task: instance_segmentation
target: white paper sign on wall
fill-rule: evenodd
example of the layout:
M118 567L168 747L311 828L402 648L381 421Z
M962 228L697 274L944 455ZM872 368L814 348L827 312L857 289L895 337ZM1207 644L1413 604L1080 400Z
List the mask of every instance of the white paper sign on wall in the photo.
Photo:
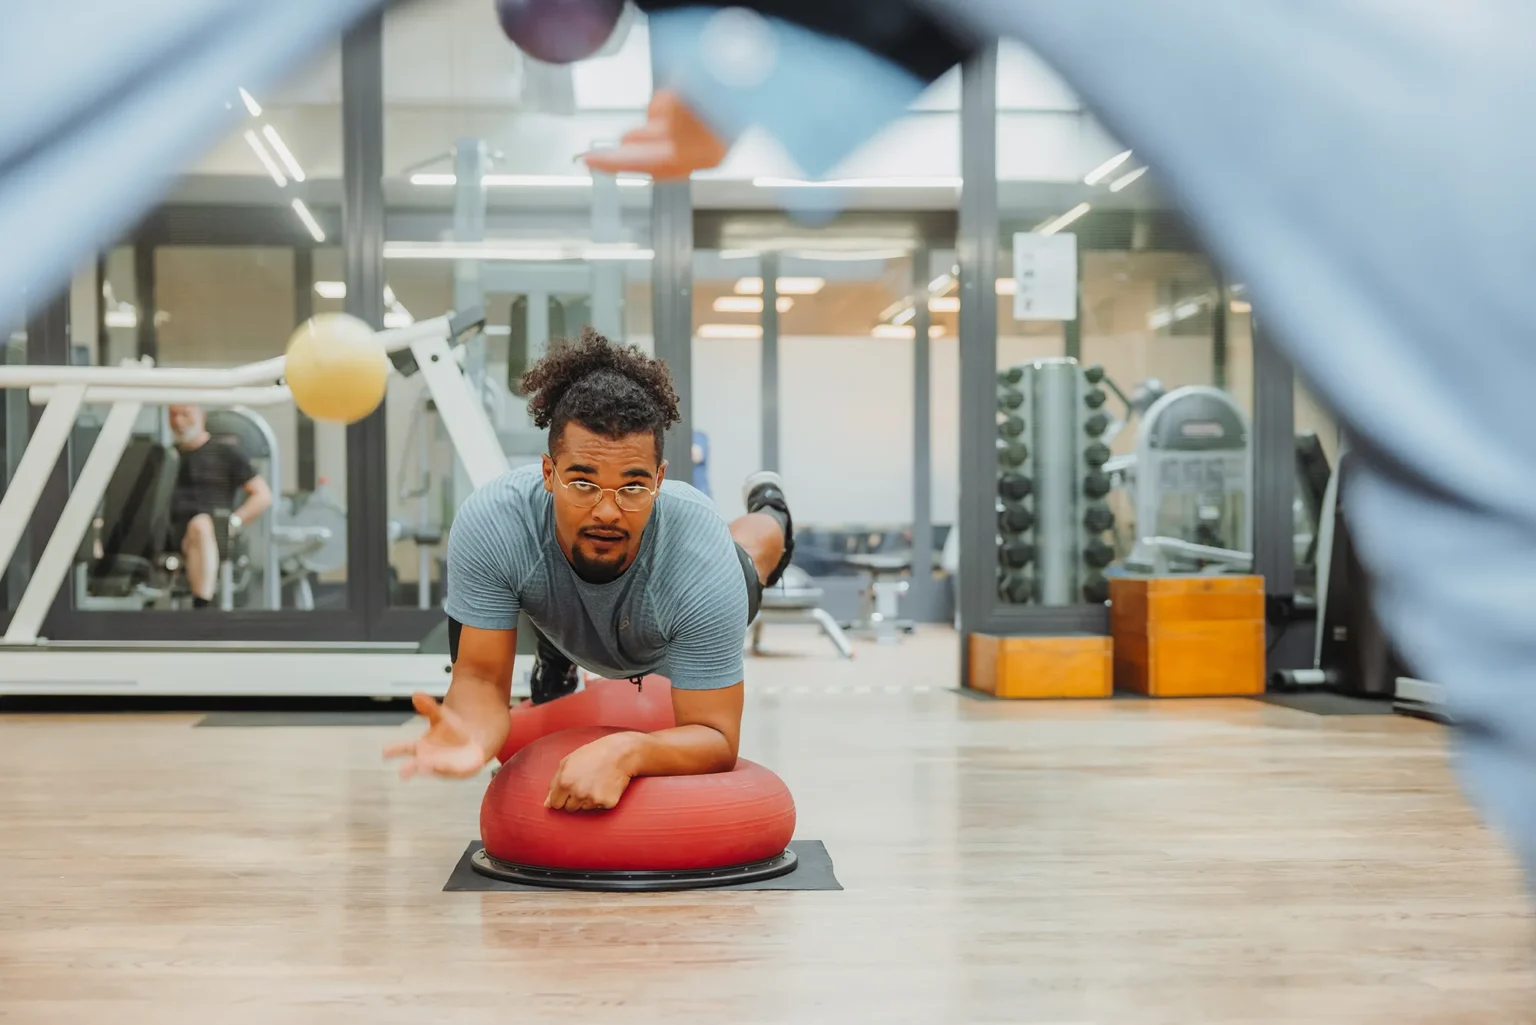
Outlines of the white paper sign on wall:
M1069 321L1077 319L1078 266L1077 239L1075 234L1063 233L1047 235L1026 232L1014 234L1014 275L1016 286L1014 301L1014 319L1021 321Z

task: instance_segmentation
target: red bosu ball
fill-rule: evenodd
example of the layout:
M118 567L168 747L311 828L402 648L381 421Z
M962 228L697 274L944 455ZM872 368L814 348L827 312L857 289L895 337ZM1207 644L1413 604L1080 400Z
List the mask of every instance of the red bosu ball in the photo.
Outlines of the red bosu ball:
M531 741L557 731L582 726L608 726L649 733L675 726L669 680L658 676L646 676L638 689L632 682L623 680L590 679L582 691L538 705L525 701L512 708L509 734L498 754L498 760L504 763Z
M795 827L795 805L786 785L771 770L742 758L731 771L699 775L635 778L613 810L573 813L543 807L553 776L562 759L575 749L618 730L595 726L566 729L531 742L497 771L486 793L481 808L481 839L492 864L565 873L626 874L704 873L705 879L682 885L714 885L735 880L722 878L712 883L707 877L711 870L776 865L758 877L791 871L795 858L787 849ZM679 888L675 886L589 885L591 889ZM573 885L553 880L540 885Z

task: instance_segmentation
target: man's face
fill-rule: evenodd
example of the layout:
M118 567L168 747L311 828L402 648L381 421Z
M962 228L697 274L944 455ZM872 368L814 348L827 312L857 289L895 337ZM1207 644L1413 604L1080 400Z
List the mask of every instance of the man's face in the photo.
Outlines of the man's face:
M205 416L203 410L195 405L172 405L167 408L169 426L178 443L194 441L201 437L205 426Z
M636 554L654 502L651 492L660 487L665 468L657 462L654 435L648 432L615 439L604 437L573 423L565 426L554 452L543 459L544 484L553 497L557 539L579 576L592 583L607 583L625 572ZM607 489L594 496L593 487Z

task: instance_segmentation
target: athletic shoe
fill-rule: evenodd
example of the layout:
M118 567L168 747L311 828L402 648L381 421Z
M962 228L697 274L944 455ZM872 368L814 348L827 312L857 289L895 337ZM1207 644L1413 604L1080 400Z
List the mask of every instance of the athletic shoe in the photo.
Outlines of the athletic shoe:
M761 470L749 476L743 484L742 497L748 513L764 512L779 522L784 534L784 552L782 558L766 581L765 586L772 586L777 583L792 560L794 545L794 535L792 519L785 496L782 478L775 471Z

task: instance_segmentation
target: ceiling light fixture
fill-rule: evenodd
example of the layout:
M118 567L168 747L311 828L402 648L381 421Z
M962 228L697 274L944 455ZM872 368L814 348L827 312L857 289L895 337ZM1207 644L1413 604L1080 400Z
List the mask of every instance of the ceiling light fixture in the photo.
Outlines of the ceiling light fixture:
M385 259L511 261L516 262L557 262L586 260L592 262L648 261L654 259L654 250L625 245L569 247L522 247L510 241L494 241L479 243L400 242L385 242L384 253Z
M485 174L480 178L482 186L489 188L584 188L592 186L594 180L589 176L567 175L511 174ZM411 185L427 187L444 187L457 185L456 175L452 173L419 172L411 175L410 180ZM650 178L622 177L617 179L619 187L640 188L650 185Z
M305 181L305 173L274 127L269 124L263 127L263 134L274 150L294 181L299 182Z
M850 178L823 180L813 180L779 177L756 177L752 179L752 186L763 188L961 188L962 178L958 176L893 176L887 177Z
M817 277L780 277L776 279L778 293L782 295L813 295L819 293L825 285L825 279ZM761 295L763 290L763 279L759 277L743 277L736 282L734 290L737 294L748 295Z
M240 97L248 112L253 117L259 117L262 113L262 109L260 105L248 91L241 86L238 90Z
M1088 173L1083 180L1086 185L1094 185L1101 181L1127 161L1131 156L1133 151L1128 149L1112 157Z
M301 221L316 242L321 243L326 242L327 235L302 199L294 198L291 205Z
M760 338L763 333L760 325L750 324L707 323L699 326L696 332L697 337L708 339L734 339L743 340Z
M930 299L929 308L931 312L940 313L958 313L960 309L960 298L956 296L941 296Z
M1037 233L1043 235L1053 235L1076 221L1092 210L1091 204L1083 202L1056 218L1037 228Z
M1148 172L1148 167L1143 167L1115 180L1109 187L1111 192L1117 193L1132 184Z
M341 300L345 298L347 293L347 287L345 281L331 281L324 280L315 282L314 289L320 297L330 300Z
M243 133L246 140L277 186L286 187L288 180L261 140L253 130L247 130Z

